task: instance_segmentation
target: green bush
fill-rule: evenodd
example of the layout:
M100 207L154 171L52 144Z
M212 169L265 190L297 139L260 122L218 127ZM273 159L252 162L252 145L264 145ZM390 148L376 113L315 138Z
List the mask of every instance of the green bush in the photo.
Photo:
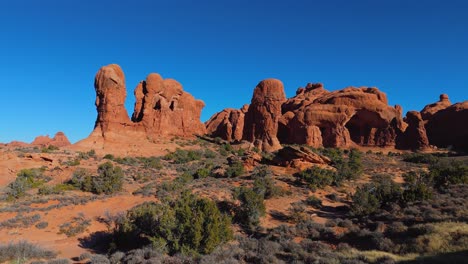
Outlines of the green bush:
M428 181L430 180L426 173L421 171L419 172L411 171L402 175L405 180L404 187L402 198L402 204L406 205L407 203L412 202L418 201L427 200L431 198L433 193L431 183Z
M240 201L240 205L236 213L236 220L245 228L249 231L254 231L260 224L260 218L265 215L266 211L263 195L257 193L253 190L245 187L241 187L235 190L235 197Z
M310 206L312 206L318 209L321 209L323 205L322 206L322 201L318 198L315 196L309 196L306 200L306 204Z
M391 178L385 175L376 179L372 182L363 186L358 188L354 195L352 197L353 202L350 209L351 215L357 216L361 217L366 216L375 212L382 207L391 205L393 203L398 203L402 196L402 191L400 186L391 180Z
M236 177L242 175L244 172L244 167L242 162L240 161L234 161L234 162L230 164L228 168L227 168L224 176L229 178L234 177Z
M98 176L91 176L88 171L81 169L75 171L72 178L70 182L75 187L88 192L92 192L96 194L112 194L121 190L122 190L124 175L122 169L119 167L114 167L111 162L107 162L102 164L98 166Z
M129 238L137 239L146 238L155 248L167 249L169 254L175 254L181 252L185 254L206 254L211 252L219 245L232 239L231 221L229 217L221 213L213 201L203 198L199 198L187 191L181 194L180 198L169 202L161 203L147 202L137 206L128 211L126 218L116 225L114 233L114 238L118 245L129 241Z
M7 195L11 198L17 199L23 197L29 189L34 188L40 187L42 185L46 182L50 180L50 178L44 175L45 168L34 168L30 169L23 169L17 173L17 177L14 182L10 183L8 186Z
M431 154L415 153L411 153L403 155L403 161L414 163L431 164L437 162L439 159L435 156Z
M454 184L468 184L468 164L455 160L449 161L440 161L431 165L429 168L429 175L430 179L434 182L434 188L445 188L449 185Z
M193 161L202 159L201 158L203 153L200 151L192 150L188 150L176 149L175 151L168 154L163 157L164 160L171 160L175 164L184 164Z
M269 199L274 197L280 194L281 190L280 188L276 186L272 177L271 178L272 173L271 172L267 166L260 166L256 168L251 176L254 181L253 186L253 190L257 193L263 195L264 199Z
M297 177L299 181L303 181L308 184L310 188L314 189L317 188L322 188L326 186L332 185L335 181L336 176L337 176L336 172L327 169L323 169L316 166L315 166L300 172L296 174L296 178Z

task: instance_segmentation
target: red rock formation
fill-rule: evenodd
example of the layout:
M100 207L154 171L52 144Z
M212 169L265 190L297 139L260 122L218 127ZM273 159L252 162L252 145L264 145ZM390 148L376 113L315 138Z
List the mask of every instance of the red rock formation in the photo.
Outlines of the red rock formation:
M304 89L299 89L296 96L288 100L283 106L283 117L280 122L280 132L279 137L281 142L305 144L316 147L350 147L354 144L369 146L394 146L397 132L402 130L404 126L401 114L401 107L397 106L395 108L388 105L386 95L375 88L360 88L350 87L342 90L331 92L324 90L322 85L310 85Z
M242 140L244 125L245 113L247 112L249 105L244 105L240 110L228 108L212 116L205 124L207 130L207 134L211 137L215 138L218 137L228 141L238 141Z
M313 152L311 150L304 147L292 146L286 146L278 151L276 155L273 160L274 163L280 166L296 168L303 170L309 168L318 164L325 165L330 164L331 160L327 157Z
M38 146L45 147L52 145L53 146L59 147L63 147L71 145L70 141L68 139L63 132L57 132L53 138L51 138L47 135L48 136L40 136L36 137L32 143L30 145L34 146Z
M100 69L96 75L94 84L96 93L96 100L95 104L98 112L98 116L95 125L95 129L99 129L99 130L104 138L107 132L112 132L125 129L125 127L130 125L130 120L124 105L126 96L125 79L122 69L117 64L110 64L112 65L105 66Z
M245 123L242 138L268 151L280 148L280 143L293 144L305 144L315 147L351 147L356 145L369 146L395 146L397 135L402 133L407 127L402 118L402 108L398 105L394 107L388 105L387 96L376 88L360 88L350 87L332 92L326 91L321 83L309 84L304 88L298 88L295 96L285 101L282 84L277 80L269 80L260 83L255 90L253 99L245 118ZM207 124L211 135L220 136L225 139L232 138L232 123L228 117L234 110L226 110L213 116ZM281 117L278 113L278 105L281 105ZM275 87L270 91L264 87Z
M181 84L171 79L164 79L158 74L152 73L147 76L146 80L139 83L135 90L135 107L131 121L124 105L126 96L125 79L122 69L117 64L111 64L100 69L96 75L95 81L97 117L94 130L88 138L77 143L76 148L84 147L102 149L108 148L111 152L113 147L119 147L119 144L129 144L135 146L149 143L160 138L183 137L192 137L205 134L205 126L200 120L201 111L204 106L203 102L196 99L191 95L183 91Z
M132 118L133 122L141 123L145 129L147 135L151 138L155 138L167 136L173 136L190 137L194 135L201 135L205 134L205 128L204 124L200 122L201 111L204 106L203 101L197 100L191 95L183 91L181 84L174 80L170 79L163 80L159 74L152 73L147 77L146 81L141 82L135 90L136 101L135 108Z
M264 151L270 152L282 148L277 137L278 129L278 122L281 116L281 106L286 100L283 85L281 81L274 79L268 79L260 82L254 90L254 94L247 112L245 115L245 121L243 133L243 139L254 143L256 147Z
M429 141L427 137L423 119L422 118L420 113L416 111L407 112L405 121L408 123L408 126L397 142L397 148L402 149L421 150L429 148Z
M462 150L468 151L468 100L463 102L454 104L436 112L428 119L425 127L430 144L439 147L451 147Z
M442 94L440 95L440 99L438 102L431 104L425 106L421 112L421 115L423 120L427 120L431 118L435 113L441 110L445 109L451 105L451 103L447 94Z

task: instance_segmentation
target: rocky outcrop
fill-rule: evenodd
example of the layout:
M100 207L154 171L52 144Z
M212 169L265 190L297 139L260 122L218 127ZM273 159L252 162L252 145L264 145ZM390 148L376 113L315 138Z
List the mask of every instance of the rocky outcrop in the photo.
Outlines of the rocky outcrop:
M441 94L440 97L439 101L435 103L427 105L421 111L421 115L423 120L427 120L431 118L435 113L441 110L445 109L451 105L451 103L447 94Z
M123 72L119 65L112 64L103 67L97 72L94 83L96 94L96 99L95 103L98 114L95 124L95 129L99 130L103 137L105 137L107 132L115 132L125 130L131 123L124 105L126 97L125 77Z
M207 135L214 138L218 137L228 141L238 141L242 140L244 125L245 113L247 112L249 105L244 105L240 110L236 109L229 108L217 113L210 118L205 124L207 131Z
M245 116L245 121L242 138L253 143L263 151L272 151L280 148L280 143L293 144L304 144L315 147L352 147L356 145L367 146L395 146L397 136L405 131L406 125L402 118L402 108L398 105L394 107L388 105L387 96L376 88L361 87L363 88L350 87L332 92L326 91L321 83L314 84L310 83L296 91L296 96L285 100L282 83L277 80L269 79L261 82L255 90L252 102ZM222 137L227 140L232 140L233 122L229 120L229 115L238 110L227 109L213 116L207 124L210 134Z
M47 135L48 136L40 136L36 137L32 143L30 145L34 146L49 147L47 146L63 147L71 145L71 143L63 132L57 132L53 138L51 138Z
M205 134L205 126L200 120L201 111L205 104L184 91L181 84L171 79L163 79L159 74L153 73L149 74L146 79L138 84L135 90L136 99L134 111L131 120L124 105L126 97L125 77L121 67L115 64L111 64L100 69L95 77L96 103L98 114L94 130L88 138L79 142L77 146L88 146L99 145L103 147L113 142L117 148L119 144L128 143L133 145L144 144L163 138L177 137L192 137Z
M286 100L283 84L281 81L274 79L268 79L260 82L255 89L251 103L245 115L245 120L243 132L243 139L254 143L255 146L261 150L269 152L282 148L277 137L278 129L278 122L281 116L281 106Z
M427 137L426 131L423 120L420 113L416 111L407 112L405 120L408 126L402 135L398 139L397 144L397 148L401 149L422 150L429 148L429 141Z
M430 144L439 147L449 147L460 150L468 151L468 100L463 102L454 104L436 112L426 121L426 126L425 126Z
M274 163L280 166L296 168L303 170L311 167L318 164L326 165L331 163L331 160L327 157L313 152L309 149L304 147L294 146L286 146L278 151L276 155L273 160Z
M163 79L159 74L153 73L147 76L146 80L139 83L135 90L135 95L136 99L134 112L132 116L132 121L143 126L147 135L151 138L170 136L190 137L194 135L201 135L205 134L205 128L204 124L200 122L201 111L204 106L203 101L197 100L191 95L183 90L181 84L175 80L171 79Z
M280 124L280 132L279 137L281 142L305 144L315 147L350 147L356 144L364 146L394 146L397 133L403 129L403 121L401 115L401 106L392 107L388 105L386 95L375 88L362 88L350 87L332 92L326 91L321 84L310 84L305 88L301 88L296 92L296 96L288 100L283 106L283 114Z

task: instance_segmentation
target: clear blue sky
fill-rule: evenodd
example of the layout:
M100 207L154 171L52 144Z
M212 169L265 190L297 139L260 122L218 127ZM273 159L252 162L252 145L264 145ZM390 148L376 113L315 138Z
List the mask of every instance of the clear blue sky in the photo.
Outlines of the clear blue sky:
M390 104L401 104L405 110L420 110L424 105L436 101L440 93L448 93L453 102L468 100L468 1L411 1L405 0L333 1L255 1L251 0L211 1L162 1L34 0L4 1L0 2L0 143L13 140L32 141L36 135L53 134L57 131L64 131L73 142L86 137L93 129L96 113L94 105L95 95L93 85L95 73L103 65L118 63L124 69L128 94L126 107L130 114L133 110L133 88L151 72L158 72L166 78L173 78L181 82L185 90L207 103L202 115L203 122L216 112L228 107L238 108L250 101L253 89L260 80L273 77L284 81L287 97L293 96L297 88L309 82L323 82L327 89L334 90L349 86L375 86L387 93Z

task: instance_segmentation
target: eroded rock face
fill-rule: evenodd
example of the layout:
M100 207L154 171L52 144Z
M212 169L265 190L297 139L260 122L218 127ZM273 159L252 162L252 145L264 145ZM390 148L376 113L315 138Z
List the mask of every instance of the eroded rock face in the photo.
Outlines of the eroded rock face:
M201 111L204 106L203 102L195 99L192 95L183 91L182 85L173 79L164 79L158 74L152 73L147 76L146 80L139 83L135 90L135 108L131 120L124 105L126 96L125 79L122 69L116 63L100 68L95 78L96 104L98 115L94 129L89 141L98 142L100 137L108 141L123 141L126 137L130 141L137 138L153 140L163 137L191 137L205 134L205 126L200 120Z
M388 105L386 95L375 88L360 88L350 87L332 92L325 91L323 85L310 85L304 89L299 89L296 96L288 100L283 106L283 117L280 123L280 132L279 137L281 142L305 144L315 147L350 147L354 144L366 146L394 146L397 132L403 129L403 121L401 115L401 106L392 107Z
M439 147L450 147L461 150L468 151L468 100L460 103L457 103L436 112L428 119L425 127L430 144Z
M281 81L274 79L268 79L260 82L254 90L254 94L247 112L245 115L245 122L243 132L243 139L254 143L255 147L267 152L274 151L281 148L280 142L277 137L278 129L278 122L281 116L281 106L286 100L283 84Z
M421 115L423 120L427 120L431 118L435 113L441 110L445 109L451 105L451 103L447 94L441 94L438 102L431 104L425 106L421 112Z
M402 149L421 150L429 148L429 141L427 137L426 131L423 120L420 113L416 111L410 111L406 113L406 118L405 120L408 126L397 142L397 148Z
M195 135L201 135L205 134L205 126L200 121L201 110L204 106L203 101L197 100L191 95L183 91L182 85L175 80L171 79L164 79L158 74L152 73L147 77L145 81L139 83L135 90L136 103L134 112L132 116L132 121L143 125L147 134L151 138L156 138L162 136L174 136L189 137Z
M124 105L126 96L125 79L124 74L119 65L111 64L112 65L105 66L100 69L96 75L94 84L96 93L96 100L95 104L98 112L98 116L95 125L95 129L99 128L103 136L109 131L117 131L123 129L130 124L130 120Z
M247 112L249 105L244 105L240 110L236 109L229 108L217 113L210 118L205 124L207 130L207 134L211 137L215 138L218 137L228 141L238 141L242 140L244 125L245 113Z
M394 107L389 106L386 95L376 88L365 87L361 88L351 87L332 92L326 91L321 83L314 84L310 83L304 88L299 88L296 92L296 96L285 100L282 82L270 79L261 82L255 90L252 102L246 115L242 138L253 143L264 151L272 151L280 148L280 143L293 144L304 144L315 147L351 147L356 145L369 146L395 146L397 136L405 130L406 124L402 118L402 108L398 105ZM220 136L227 140L232 140L233 123L229 117L234 110L228 109L213 116L207 124L210 134Z
M311 150L304 147L294 146L286 146L278 151L276 155L273 160L274 163L280 166L296 168L303 170L319 164L323 165L327 165L331 163L331 161L328 157L312 152Z
M63 132L57 132L53 138L51 138L48 136L40 136L36 137L32 143L30 145L34 146L38 146L45 147L52 145L53 146L59 147L63 147L71 145L71 143Z

